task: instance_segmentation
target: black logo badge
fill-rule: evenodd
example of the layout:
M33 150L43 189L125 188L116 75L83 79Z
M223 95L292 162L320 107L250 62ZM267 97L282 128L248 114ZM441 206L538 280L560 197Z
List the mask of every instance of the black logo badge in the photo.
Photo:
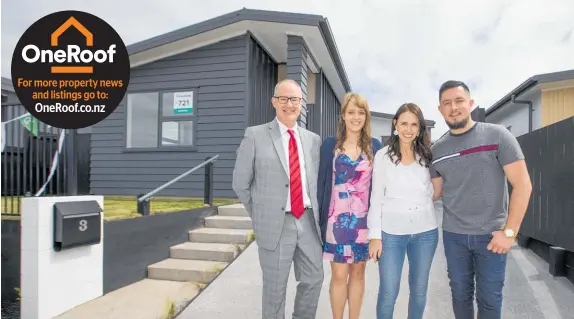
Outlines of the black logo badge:
M117 107L125 95L130 77L130 65L128 52L120 36L108 23L89 13L78 11L61 11L43 17L28 28L17 43L12 59L11 73L15 91L21 103L32 116L53 127L67 129L77 129L94 125L109 116Z

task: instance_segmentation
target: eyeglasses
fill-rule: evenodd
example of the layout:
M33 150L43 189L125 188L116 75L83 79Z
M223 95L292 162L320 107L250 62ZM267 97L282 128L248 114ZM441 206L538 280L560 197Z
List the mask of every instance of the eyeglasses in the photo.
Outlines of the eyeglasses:
M277 96L273 96L278 99L281 104L285 104L290 100L293 105L297 105L301 102L302 98L298 97L291 97Z

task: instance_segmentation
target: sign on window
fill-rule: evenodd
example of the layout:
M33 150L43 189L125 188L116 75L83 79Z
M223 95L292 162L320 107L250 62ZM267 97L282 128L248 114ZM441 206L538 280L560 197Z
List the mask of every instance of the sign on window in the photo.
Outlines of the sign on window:
M187 92L175 92L174 95L174 104L173 108L174 114L192 114L193 112L193 91L189 91Z

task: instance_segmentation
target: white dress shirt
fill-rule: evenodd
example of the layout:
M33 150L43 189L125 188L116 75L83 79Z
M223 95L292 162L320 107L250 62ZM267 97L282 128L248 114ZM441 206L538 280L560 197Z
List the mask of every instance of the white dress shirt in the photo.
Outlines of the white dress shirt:
M397 164L391 161L387 153L388 146L384 146L375 156L373 167L371 203L367 218L369 239L381 239L381 232L397 235L415 234L431 230L438 227L432 198L434 191L431 181L429 169L418 163L418 155L416 161L409 165Z
M301 180L302 184L303 198L304 208L311 208L311 201L308 192L308 188L306 172L304 154L301 140L297 125L293 126L295 127L289 128L294 131L294 136L297 143L297 147L299 156ZM276 118L275 118L280 128L284 151L287 164L288 166L289 160L289 145L290 135L287 126L285 125ZM285 211L291 211L290 186L289 191L285 208ZM288 172L290 172L290 168L288 167Z

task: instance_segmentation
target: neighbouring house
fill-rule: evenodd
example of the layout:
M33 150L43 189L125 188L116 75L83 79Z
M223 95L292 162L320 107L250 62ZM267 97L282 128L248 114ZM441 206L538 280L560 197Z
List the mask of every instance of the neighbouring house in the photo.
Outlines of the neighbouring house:
M124 101L108 118L91 127L91 148L90 193L106 195L135 195L147 193L215 155L219 155L214 172L214 197L236 197L231 185L236 153L246 127L271 121L275 116L271 103L274 85L280 80L287 78L295 80L303 87L304 104L300 121L302 125L322 136L335 134L341 99L351 89L327 19L317 15L243 9L127 46L132 69L129 86ZM204 192L204 175L201 169L161 191L158 195L177 196L202 196ZM174 103L177 95L193 96L193 107L183 110L177 109Z
M391 131L392 125L392 121L394 114L383 113L371 111L371 136L378 139L379 139L385 146L392 133ZM432 129L435 125L435 121L429 120L425 120L428 128L429 138L430 136L432 141Z
M570 117L574 116L574 69L564 71L535 75L525 81L487 109L485 113L485 121L502 125L506 127L515 136L520 136L555 123Z
M522 149L533 187L526 212L519 232L518 243L521 247L530 249L547 262L550 275L557 277L566 276L574 284L574 238L572 230L574 227L572 193L574 186L572 163L574 163L574 148L572 142L574 138L574 69L557 72L534 75L518 86L485 111L485 121L502 125L508 129L516 138Z
M4 103L18 103L18 99L13 86L12 80L4 77L1 77L1 95L2 97L1 102Z

